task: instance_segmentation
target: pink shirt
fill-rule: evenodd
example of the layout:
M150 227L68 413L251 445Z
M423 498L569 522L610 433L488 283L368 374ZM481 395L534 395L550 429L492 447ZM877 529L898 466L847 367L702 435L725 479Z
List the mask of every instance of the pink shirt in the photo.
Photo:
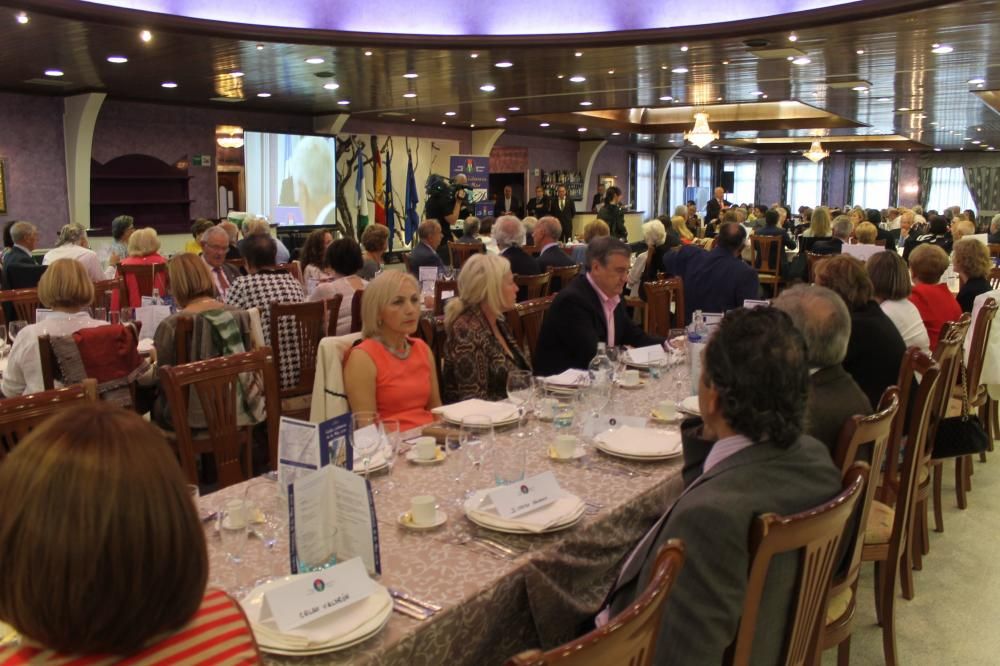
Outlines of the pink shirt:
M597 294L605 314L608 333L606 343L609 348L615 346L615 336L614 313L615 309L620 301L620 296L608 297L595 283L589 271L586 275L590 284Z

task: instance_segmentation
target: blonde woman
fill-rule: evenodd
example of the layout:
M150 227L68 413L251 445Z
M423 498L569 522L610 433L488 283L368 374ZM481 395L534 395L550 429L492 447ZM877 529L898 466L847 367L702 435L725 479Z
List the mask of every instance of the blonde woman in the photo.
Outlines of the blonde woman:
M825 206L820 206L812 211L809 227L802 233L803 237L820 238L829 238L831 235L831 218L829 208Z
M876 226L870 222L865 221L857 225L855 229L855 238L859 244L868 244L873 245L876 241L878 230Z
M123 259L119 262L119 266L151 266L155 264L166 264L166 259L159 254L160 244L156 230L152 228L143 228L135 231L131 234L128 244L128 257ZM141 303L141 294L138 283L134 276L130 275L126 279L126 285L128 292L129 306L138 307ZM153 285L158 291L161 297L167 295L169 283L166 271L157 274ZM117 308L118 291L115 291L112 298L113 308Z
M974 238L963 238L955 243L951 256L954 269L958 275L960 288L957 296L957 300L963 311L971 314L976 296L992 290L989 280L990 271L993 265L987 245Z
M433 354L428 346L418 338L411 337L416 332L421 312L421 296L419 284L412 275L404 271L384 271L367 285L362 302L362 341L352 349L345 366L345 386L352 411L374 411L384 418L399 420L401 429L406 430L428 424L435 419L429 410L441 404Z
M678 235L679 235L681 244L686 245L691 244L694 240L694 235L688 227L685 219L679 216L675 216L671 218L671 225Z
M503 313L514 307L518 289L514 281L509 262L505 258L493 255L477 254L470 258L463 267L458 279L458 296L450 300L445 309L445 327L447 338L444 353L443 398L448 403L474 398L495 401L506 398L506 384L508 373L514 369L530 370L529 364L506 325Z

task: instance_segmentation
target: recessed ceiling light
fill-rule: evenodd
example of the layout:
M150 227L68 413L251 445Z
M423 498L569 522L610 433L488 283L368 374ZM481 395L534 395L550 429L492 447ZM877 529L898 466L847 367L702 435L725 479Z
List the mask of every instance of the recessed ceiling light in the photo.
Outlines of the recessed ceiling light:
M147 43L151 41L153 37L152 33L148 30L142 30L140 33L140 40Z
M607 71L609 75L613 75L615 72L614 68Z
M585 100L586 101L581 101L579 104L582 106L591 106L593 102L589 101Z
M327 90L335 90L339 88L339 83L333 82L329 82L325 84L324 83L323 88Z
M408 99L417 97L417 94L414 92L408 92L403 94L403 97Z
M450 117L455 116L457 112L453 111L448 111L443 115Z
M951 53L955 50L952 46L944 44L939 44L932 47L932 52L936 54L947 54Z
M415 122L416 119L415 118L411 118L411 122Z
M575 57L579 57L583 56L583 52L578 51L574 53Z
M840 153L844 152L843 151L843 149L838 149L836 150L835 151L835 152Z
M712 149L719 149L719 146L715 145L714 146L713 144Z
M796 58L795 57L790 55L791 56L787 56L786 59L788 61L792 61Z
M107 57L107 61L111 63L118 64L128 63L128 58L124 56L119 56L113 55Z
M971 137L963 137L963 140L968 141L972 140L971 139Z
M443 125L447 125L447 121L441 121L442 126Z
M495 121L498 122L506 122L507 118L502 116L498 116L500 117L496 117Z
M261 93L257 93L257 97L262 98L267 98L271 97L271 93L265 92L259 92Z
M864 49L857 49L855 54L862 55L865 53Z
M619 131L615 131L611 133L613 137L614 136L618 136L621 135L621 132Z
M886 102L891 101L891 98L887 97L880 97L875 101L882 102Z
M404 74L403 73L403 78L412 79L418 78L418 74L414 72L409 72Z
M972 144L977 145L981 144L982 142L979 140L974 140L973 139Z
M982 130L982 128L981 127L977 127L976 130L977 132L981 132Z
M673 72L671 73L680 74L688 73L688 68L684 67L677 67L670 70Z
M720 96L716 98L716 101L722 101L723 99L724 98Z
M62 70L54 69L48 69L43 73L47 76L52 77L60 77L64 76L64 72Z
M978 78L973 78L968 80L968 84L973 85L978 85L983 84L985 83L985 79L976 77Z
M765 94L761 91L755 91L751 93L751 94L755 96L762 96Z
M936 152L941 152L942 150L941 148L937 147L936 146L933 150Z
M233 78L240 78L244 76L244 72L240 71L235 71L228 74Z
M470 124L470 128L474 128L477 126L474 124Z
M367 50L364 52L364 56L372 56L373 52L369 50Z
M175 82L166 81L168 82L163 82L161 83L161 87L169 89L173 89L178 87L178 84Z
M900 107L896 109L899 112L906 112L911 110L910 107Z
M868 87L866 86L861 85L852 87L853 92L854 91L861 92L866 92L868 91Z
M581 127L576 131L581 132L586 132L587 130L587 128L583 127Z
M19 24L23 25L28 23L30 19L26 13L22 11L16 15L16 20Z
M558 76L557 74L557 79L563 79L564 77L564 75L563 74L559 74Z
M586 77L585 77L581 75L575 75L569 78L570 81L576 83L581 83L586 81Z
M796 65L806 65L811 63L811 59L807 57L799 57L792 60L792 63Z
M672 96L666 95L667 96L663 96L659 97L659 100L662 101L669 101L673 100Z
M520 111L520 107L516 106L510 106L509 108L508 106L508 111L514 112L519 111Z
M508 61L503 61L495 63L495 67L500 68L509 68L513 66L513 63Z
M492 92L496 89L495 85L491 84L485 84L480 86L480 90L484 92Z
M550 126L550 123L545 122L541 122L539 126L544 128Z
M795 33L791 33L788 37L788 41L795 42L799 39Z
M322 64L325 62L324 58L318 57L312 57L305 59L305 63L314 65L318 64Z
M474 52L472 54L471 52L469 58L475 59L479 57L479 54Z
M687 52L689 49L690 48L686 45L682 45L679 49L683 52Z
M263 44L258 44L256 45L256 49L257 51L261 51L265 48Z
M727 60L722 61L723 66L724 65L728 65L729 63L728 59Z
M765 94L763 96L762 94L762 99L767 99L769 95Z
M345 106L350 104L350 100L340 100L336 103L339 105Z

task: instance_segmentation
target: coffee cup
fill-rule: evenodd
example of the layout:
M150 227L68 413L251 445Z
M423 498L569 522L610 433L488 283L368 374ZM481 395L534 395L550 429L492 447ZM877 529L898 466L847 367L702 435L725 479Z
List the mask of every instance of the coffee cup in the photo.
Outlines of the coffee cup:
M411 501L410 515L413 523L417 524L428 525L434 522L436 516L435 497L431 495L420 495L412 498Z
M436 440L432 437L424 436L416 439L415 446L416 458L420 460L435 460L437 453L437 449Z
M633 387L638 385L640 381L639 371L634 369L629 369L622 372L620 381L623 386Z
M557 457L562 458L570 458L575 454L577 443L577 437L570 435L560 435L556 437L553 448Z
M676 416L677 411L676 404L670 400L665 400L658 402L655 408L657 417L664 420L673 420Z

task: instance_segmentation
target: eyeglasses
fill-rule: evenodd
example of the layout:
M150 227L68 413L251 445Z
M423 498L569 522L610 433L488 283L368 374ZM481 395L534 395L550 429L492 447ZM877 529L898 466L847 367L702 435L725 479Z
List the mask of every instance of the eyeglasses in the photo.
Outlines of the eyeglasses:
M209 249L218 252L225 252L229 250L229 246L221 246L208 244L204 246L203 245L204 249Z

